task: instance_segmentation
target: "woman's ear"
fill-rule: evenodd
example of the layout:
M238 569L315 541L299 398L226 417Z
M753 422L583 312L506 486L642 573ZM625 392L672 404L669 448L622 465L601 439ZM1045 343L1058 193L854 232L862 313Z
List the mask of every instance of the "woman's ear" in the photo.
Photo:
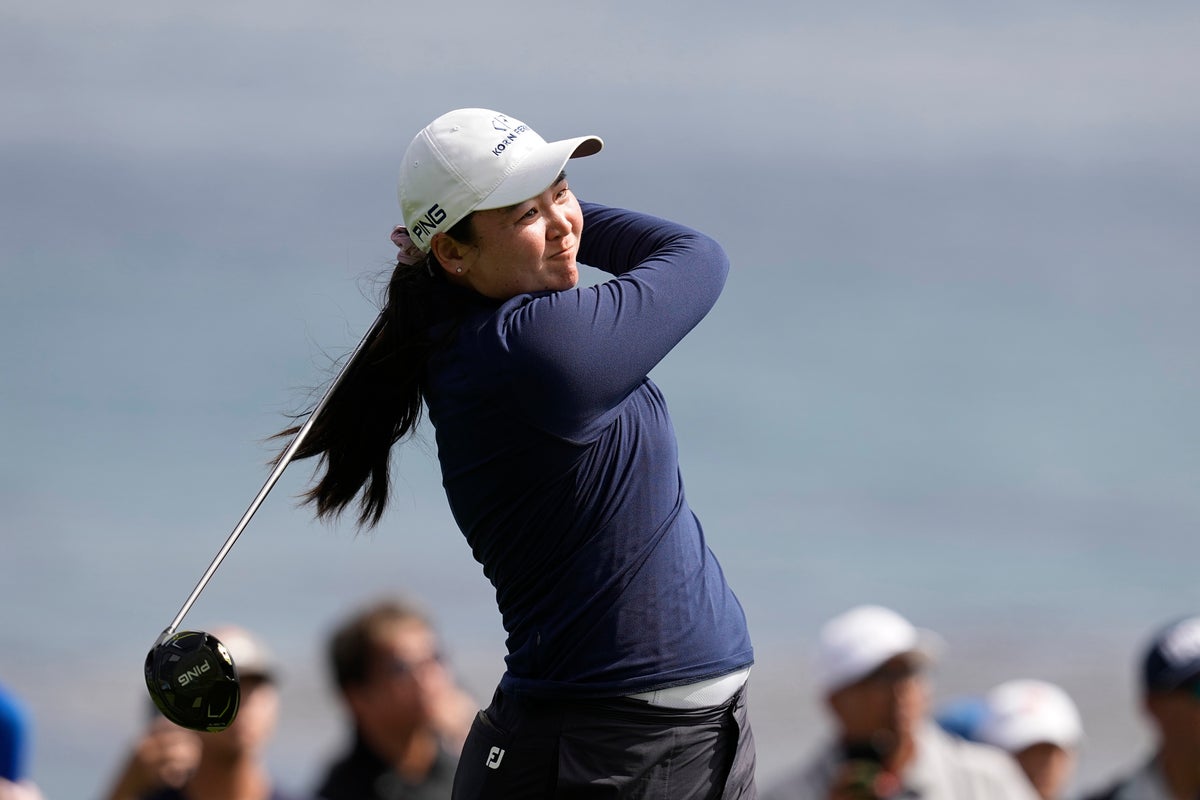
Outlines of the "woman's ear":
M430 243L430 250L446 273L453 275L463 275L467 269L466 256L472 248L457 241L445 233L436 233Z

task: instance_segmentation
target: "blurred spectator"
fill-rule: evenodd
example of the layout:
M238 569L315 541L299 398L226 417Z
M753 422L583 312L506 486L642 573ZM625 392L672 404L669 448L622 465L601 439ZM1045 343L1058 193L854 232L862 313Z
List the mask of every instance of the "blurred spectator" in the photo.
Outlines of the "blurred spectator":
M816 663L816 680L837 730L833 741L821 749L813 760L763 796L772 800L848 800L883 798L920 798L924 800L1037 800L1033 788L1012 759L996 749L954 737L940 729L929 717L930 689L928 670L941 648L940 639L930 632L918 630L894 611L877 606L859 606L828 621L820 632Z
M263 759L265 749L273 734L278 717L277 671L268 651L258 639L242 628L227 626L211 631L227 648L237 669L241 693L240 706L235 720L224 731L197 733L180 728L164 720L154 720L128 757L106 797L110 800L298 800L298 796L284 792L275 784Z
M400 800L450 797L459 752L479 705L455 685L444 663L435 633L427 617L416 607L397 600L384 600L361 610L342 623L329 641L329 654L334 680L353 727L347 751L330 766L316 794L326 800Z
M1192 616L1169 624L1154 636L1143 657L1141 672L1142 707L1156 735L1156 751L1137 769L1100 792L1090 795L1088 800L1192 800L1200 796L1200 616Z
M153 715L146 729L134 746L105 797L109 800L134 800L150 796L162 789L180 789L199 763L201 751L201 739L198 733L178 726L166 719L151 704L150 709Z
M14 782L4 778L0 778L0 800L44 800L43 796L35 784L28 780Z
M15 695L0 684L0 800L41 800L42 796L27 774L27 764L30 738L28 712Z
M16 782L26 778L26 765L28 754L29 728L29 716L24 706L16 696L0 683L0 779Z
M1003 749L1014 757L1043 800L1060 800L1075 770L1078 746L1082 737L1082 724L1078 710L1066 692L1056 685L1037 680L1014 680L995 687L983 697L983 712L971 738Z

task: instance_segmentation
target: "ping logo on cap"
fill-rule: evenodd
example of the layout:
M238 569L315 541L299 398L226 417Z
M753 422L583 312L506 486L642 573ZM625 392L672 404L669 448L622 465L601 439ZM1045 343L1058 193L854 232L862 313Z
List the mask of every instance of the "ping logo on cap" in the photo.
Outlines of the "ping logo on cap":
M410 236L422 241L429 235L438 231L438 227L446 218L446 212L437 204L433 204L423 216L417 218L408 229Z

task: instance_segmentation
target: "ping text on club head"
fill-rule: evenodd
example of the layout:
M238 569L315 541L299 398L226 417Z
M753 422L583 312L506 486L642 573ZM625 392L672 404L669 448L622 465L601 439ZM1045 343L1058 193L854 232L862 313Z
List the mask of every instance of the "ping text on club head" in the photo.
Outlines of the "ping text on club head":
M199 678L210 670L211 664L207 659L199 665L180 674L177 678L178 683L182 686L186 686L194 680Z

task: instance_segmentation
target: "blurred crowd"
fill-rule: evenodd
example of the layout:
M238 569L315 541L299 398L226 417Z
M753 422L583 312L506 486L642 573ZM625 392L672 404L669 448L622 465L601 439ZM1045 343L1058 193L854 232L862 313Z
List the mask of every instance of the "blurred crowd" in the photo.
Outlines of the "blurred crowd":
M757 789L764 800L884 800L895 797L928 800L1192 800L1200 796L1200 616L1176 619L1151 633L1140 660L1140 704L1156 743L1149 753L1129 755L1136 768L1110 777L1104 785L1071 790L1086 725L1070 695L1055 684L1025 676L934 706L931 669L945 656L942 639L888 608L864 604L829 619L814 637L811 674L829 722L824 744L782 778ZM212 630L236 663L243 698L236 720L222 732L200 733L172 725L147 700L147 724L95 795L106 800L427 800L450 797L458 756L481 703L457 684L444 659L432 620L420 607L403 599L385 598L350 613L329 636L326 645L328 673L347 722L342 749L324 768L316 785L302 788L271 772L264 755L279 716L278 667L261 637L236 625ZM44 800L29 767L29 710L0 684L0 800Z
M794 772L760 794L767 800L853 800L878 798L1059 800L1068 797L1085 729L1075 702L1059 685L1022 676L935 709L932 705L931 668L942 655L942 640L935 632L920 629L892 609L869 605L853 608L829 620L819 632L813 669L819 693L832 723L826 745ZM1192 800L1200 796L1200 615L1174 620L1153 632L1140 658L1140 707L1154 735L1155 746L1149 753L1129 755L1138 767L1071 795L1084 800Z

